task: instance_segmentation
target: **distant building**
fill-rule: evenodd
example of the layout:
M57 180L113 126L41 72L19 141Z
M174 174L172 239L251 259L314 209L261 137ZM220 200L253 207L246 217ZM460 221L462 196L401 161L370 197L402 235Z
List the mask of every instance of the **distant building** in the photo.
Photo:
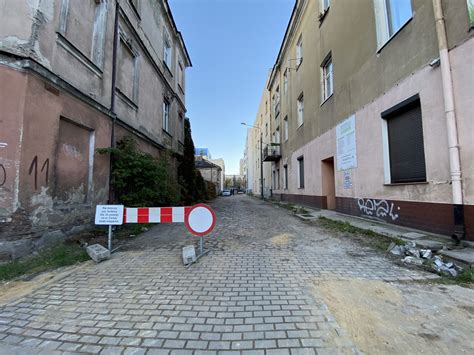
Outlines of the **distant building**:
M241 175L245 175L245 161L242 157L242 159L240 159L239 164L239 174Z
M233 175L225 175L226 188L227 187L242 189L245 189L245 177L244 175L240 175L237 174Z
M221 158L217 159L210 159L211 162L217 165L222 169L221 172L220 182L221 182L220 190L222 191L224 189L225 171L225 164L223 159Z
M195 166L200 172L204 180L208 182L213 183L216 187L216 193L219 195L222 191L223 182L222 181L222 168L218 165L208 160L200 158L197 158L195 162Z
M205 159L210 160L211 158L211 154L208 148L195 148L195 156L197 157L201 157Z

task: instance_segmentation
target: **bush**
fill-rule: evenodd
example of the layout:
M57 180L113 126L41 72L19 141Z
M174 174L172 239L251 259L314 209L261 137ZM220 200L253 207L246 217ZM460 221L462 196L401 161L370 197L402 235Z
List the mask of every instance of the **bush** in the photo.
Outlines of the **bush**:
M123 204L130 207L147 206L170 206L178 204L181 200L180 195L180 187L176 180L171 168L169 153L164 152L160 158L155 158L149 154L141 152L137 147L136 141L131 137L127 136L117 143L117 148L106 148L98 149L98 152L102 154L108 153L112 155L112 188L118 201Z

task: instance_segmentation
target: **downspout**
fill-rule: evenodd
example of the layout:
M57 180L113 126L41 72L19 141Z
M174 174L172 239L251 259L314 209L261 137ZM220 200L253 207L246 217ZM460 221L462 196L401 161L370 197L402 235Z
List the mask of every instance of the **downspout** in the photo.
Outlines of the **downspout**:
M450 170L450 175L452 187L452 196L454 211L454 217L455 227L452 237L457 240L463 239L465 231L464 224L463 193L462 189L460 156L454 100L453 85L446 32L443 12L441 0L433 0L433 5L436 24L437 37L439 50L441 73L444 101L444 106L446 118L448 139Z
M119 9L120 5L118 0L116 2L114 24L113 50L112 57L112 68L111 91L111 97L110 110L113 117L112 123L111 134L111 138L110 145L112 149L116 147L115 133L115 129L117 116L115 112L115 106L116 96L115 92L116 82L117 63L118 40L119 36L118 35ZM112 169L113 157L110 153L109 168L109 190L108 203L112 203L114 198L112 189L111 185L112 181Z

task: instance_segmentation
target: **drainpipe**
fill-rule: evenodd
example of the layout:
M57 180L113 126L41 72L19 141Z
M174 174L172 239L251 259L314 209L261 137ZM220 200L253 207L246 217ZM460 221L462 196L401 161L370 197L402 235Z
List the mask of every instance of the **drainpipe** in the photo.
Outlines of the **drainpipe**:
M450 174L452 186L452 195L454 210L454 215L455 225L454 232L452 237L458 241L464 238L464 221L463 198L459 145L457 133L456 118L454 99L453 86L446 31L441 0L433 0L433 5L436 24L437 37L439 49L441 73L447 129L450 166Z
M111 134L111 140L110 144L111 148L116 148L115 131L116 122L115 103L116 99L115 90L116 82L117 62L118 40L118 33L119 11L120 5L118 0L116 1L114 24L113 50L112 55L112 67L111 90L111 97L110 110L113 117L112 123ZM111 187L112 179L112 154L110 154L109 169L109 189L108 204L112 203L113 199L113 192Z

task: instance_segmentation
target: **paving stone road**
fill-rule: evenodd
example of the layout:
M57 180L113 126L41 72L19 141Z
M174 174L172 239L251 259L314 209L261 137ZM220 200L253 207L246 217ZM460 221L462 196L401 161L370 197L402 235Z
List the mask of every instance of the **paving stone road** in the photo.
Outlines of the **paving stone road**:
M89 264L77 268L73 273L18 300L0 308L0 353L43 353L47 354L71 352L110 354L307 354L359 353L349 338L339 326L318 294L316 281L320 280L358 278L391 281L430 278L431 274L399 267L379 254L343 239L334 237L318 227L300 220L288 211L250 197L237 195L217 199L213 204L217 217L216 229L205 245L212 251L189 269L183 268L180 249L193 239L182 225L159 225L139 237L124 250L114 254L112 259L97 265Z

